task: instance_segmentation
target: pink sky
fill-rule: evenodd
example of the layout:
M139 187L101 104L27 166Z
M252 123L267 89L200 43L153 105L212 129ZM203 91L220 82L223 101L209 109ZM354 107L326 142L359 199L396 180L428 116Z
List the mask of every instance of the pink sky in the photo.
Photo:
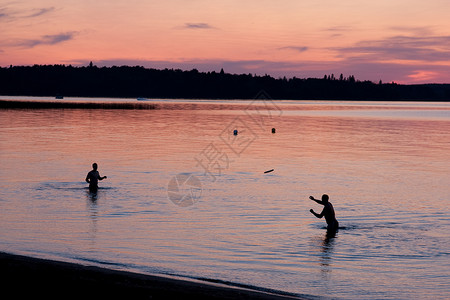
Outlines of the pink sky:
M368 1L364 0L318 1L284 0L273 1L263 0L167 0L161 1L139 0L88 0L57 0L16 1L0 0L0 66L40 64L61 64L86 65L92 60L97 66L128 65L141 65L146 67L191 69L196 68L201 71L218 71L222 68L229 73L269 74L275 77L322 77L326 74L337 74L352 75L361 80L407 83L450 83L450 2L446 0L388 0Z

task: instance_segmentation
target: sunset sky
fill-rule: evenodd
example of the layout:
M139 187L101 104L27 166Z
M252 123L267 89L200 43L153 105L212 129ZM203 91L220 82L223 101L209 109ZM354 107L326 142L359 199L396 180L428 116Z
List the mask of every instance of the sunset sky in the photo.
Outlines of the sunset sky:
M0 0L0 66L43 64L87 65L92 60L96 66L129 65L139 65L155 68L174 68L189 69L196 68L201 71L218 71L222 68L228 73L249 73L261 75L267 74L277 77L322 77L326 74L355 75L356 79L388 82L393 81L401 83L450 83L450 0L381 0L375 1L359 0L323 1L281 0L159 0L38 0L18 1Z

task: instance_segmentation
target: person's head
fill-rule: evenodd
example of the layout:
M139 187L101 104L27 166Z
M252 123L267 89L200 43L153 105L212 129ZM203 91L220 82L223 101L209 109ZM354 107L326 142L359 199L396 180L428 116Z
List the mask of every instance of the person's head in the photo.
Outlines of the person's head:
M323 194L322 197L322 201L324 202L328 202L329 198L330 197L326 194Z
M92 168L93 166L93 170L97 170L98 166L97 163L93 163Z

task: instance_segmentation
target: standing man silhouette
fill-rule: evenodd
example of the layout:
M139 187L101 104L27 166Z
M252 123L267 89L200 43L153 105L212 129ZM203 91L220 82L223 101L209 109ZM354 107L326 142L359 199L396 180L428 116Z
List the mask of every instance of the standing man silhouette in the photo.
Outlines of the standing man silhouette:
M98 180L102 180L107 178L107 176L103 176L102 178L97 170L98 166L97 163L93 163L92 168L93 166L93 170L92 170L87 174L86 179L85 179L88 184L89 182L89 191L92 193L96 193L98 189Z
M323 211L319 214L318 214L312 209L310 209L310 212L318 218L326 217L325 218L325 219L328 225L327 228L328 231L334 231L338 230L339 224L335 217L335 213L334 209L332 205L328 200L329 200L329 196L325 194L323 195L322 196L322 200L318 200L311 196L309 198L314 201L324 206Z

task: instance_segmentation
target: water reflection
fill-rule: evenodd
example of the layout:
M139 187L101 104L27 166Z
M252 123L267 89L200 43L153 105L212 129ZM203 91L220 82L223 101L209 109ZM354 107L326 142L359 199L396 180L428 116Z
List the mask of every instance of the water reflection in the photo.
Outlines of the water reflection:
M136 268L162 270L177 274L244 282L289 291L352 299L388 296L397 299L446 295L446 265L448 238L448 219L443 211L448 201L450 176L450 119L415 118L366 117L366 112L354 108L352 114L342 111L340 104L320 105L320 116L311 104L282 105L283 115L263 132L248 114L224 105L222 110L118 110L0 110L0 241L3 249L32 249L44 253L49 252L103 259L125 264L133 261ZM167 197L168 181L180 172L204 173L195 159L209 145L214 145L233 160L214 183L205 179L204 198L187 209L175 206ZM326 234L322 221L313 226L309 214L310 202L295 200L323 190L324 186L333 193L339 219L348 229L342 228L338 236ZM237 117L253 128L258 137L238 158L219 136ZM86 166L94 161L100 162L112 177L94 194L89 194L84 179ZM282 247L281 259L266 258L267 250L286 243L290 247ZM292 251L291 244L293 235L299 248ZM342 115L330 115L338 108ZM417 237L417 230L429 230ZM240 135L247 136L242 128L238 128ZM430 200L430 193L440 196ZM263 171L276 169L265 176ZM269 133L276 126L276 135ZM393 106L386 104L386 112ZM61 167L66 170L61 178Z
M87 199L88 199L92 202L96 202L98 198L98 191L94 192L92 192L88 190L86 190L86 195Z
M86 190L86 196L87 210L89 217L90 221L89 226L89 239L91 242L91 246L94 247L95 245L96 237L98 229L97 227L98 217L98 204L97 202L99 198L99 196L98 192L93 193L88 190Z
M329 230L322 236L318 236L315 240L313 245L315 249L318 253L318 264L320 265L320 269L321 273L324 278L322 279L327 279L327 275L332 272L333 262L333 254L336 241L337 237L337 231Z

